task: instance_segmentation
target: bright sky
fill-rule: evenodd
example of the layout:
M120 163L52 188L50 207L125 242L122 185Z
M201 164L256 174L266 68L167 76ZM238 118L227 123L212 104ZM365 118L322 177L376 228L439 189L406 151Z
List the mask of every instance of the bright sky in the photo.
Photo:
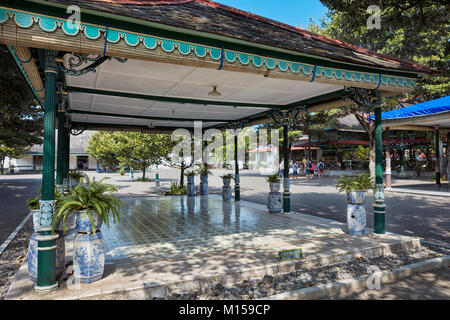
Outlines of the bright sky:
M327 8L322 5L319 0L213 0L216 2L236 8L241 10L248 11L255 14L294 26L300 25L301 28L306 28L308 25L311 16L316 24L320 23L320 19L325 15Z

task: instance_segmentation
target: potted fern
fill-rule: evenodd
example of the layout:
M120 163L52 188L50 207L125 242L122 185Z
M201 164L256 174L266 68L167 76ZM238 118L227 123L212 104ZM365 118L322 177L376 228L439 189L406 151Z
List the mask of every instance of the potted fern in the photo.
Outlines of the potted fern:
M77 170L73 170L68 172L67 177L68 178L70 182L69 183L70 187L74 187L80 184L81 180L87 177L85 174Z
M200 194L203 195L207 195L208 193L208 176L212 174L211 167L206 164L205 164L199 169L198 174L199 172L201 182L200 183Z
M276 173L266 178L268 183L269 181L269 185L270 191L268 197L268 205L269 212L274 213L281 213L282 209L282 196L280 192L279 193L280 185L280 178L278 174L279 173Z
M104 244L102 235L100 229L103 223L110 227L110 217L112 216L114 222L120 222L119 212L121 203L119 199L111 194L119 189L115 186L102 183L103 179L97 182L86 177L86 181L85 185L79 184L68 192L70 193L57 202L56 214L54 216L53 227L60 221L62 221L63 232L65 232L65 221L68 216L74 214L75 218L75 225L77 232L74 242L73 264L75 277L82 282L90 283L101 279L104 269Z
M232 192L231 193L231 188L230 183L231 185L231 180L235 178L234 177L231 173L223 175L220 177L223 179L223 183L222 192L223 200L227 201L231 200L231 196Z
M341 176L338 180L336 186L339 193L346 192L348 205L347 206L347 224L349 233L353 235L364 235L366 231L366 212L364 202L365 202L366 194L369 189L374 189L374 180L368 174L364 173L356 177L351 177Z
M195 196L195 181L194 181L196 174L196 172L192 170L193 171L186 172L185 175L186 176L188 180L187 185L187 192L188 196Z

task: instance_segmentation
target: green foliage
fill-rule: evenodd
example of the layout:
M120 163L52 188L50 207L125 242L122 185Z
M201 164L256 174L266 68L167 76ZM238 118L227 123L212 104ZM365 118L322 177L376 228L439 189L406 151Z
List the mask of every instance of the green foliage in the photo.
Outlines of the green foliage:
M163 192L164 197L165 196L170 195L183 195L187 194L187 191L185 186L182 186L176 183L173 183L172 182L170 191Z
M119 175L124 176L125 172L125 169L122 165L119 170Z
M202 165L198 171L198 174L202 176L212 175L211 167L207 165Z
M350 0L320 0L328 9L327 18L322 20L320 25L310 24L309 29L329 37L380 53L420 63L440 71L440 75L422 79L418 82L418 86L413 95L408 94L402 95L419 102L418 97L429 100L448 95L450 91L450 52L449 48L450 26L448 1L438 0L407 1L401 0L382 0L375 3L371 0L354 1ZM367 29L367 20L370 16L366 11L368 7L374 4L380 6L381 29Z
M33 145L42 143L43 125L43 110L37 104L32 93L22 75L11 56L6 46L0 44L0 173L3 174L5 157L18 158L22 157L29 147Z
M272 183L278 183L280 182L280 178L278 174L278 173L275 174L267 177L267 182Z
M358 145L358 148L353 152L354 156L354 159L360 161L368 161L370 158L370 149L361 145Z
M189 171L185 173L185 176L190 177L195 176L198 174L193 170L191 171Z
M40 195L38 196L27 199L27 200L26 204L28 205L30 210L36 210L40 209L40 205L39 201L41 200L42 192L42 190L40 190ZM63 195L59 192L57 188L55 186L54 191L54 200L58 201L58 200L62 199Z
M148 178L141 177L136 180L139 182L150 182L150 179Z
M345 176L341 176L337 181L336 187L339 193L344 192L348 193L354 191L366 191L370 189L374 189L374 179L365 173L359 175L356 177Z
M92 231L94 233L96 232L92 215L93 213L98 215L104 224L105 223L109 228L109 218L111 214L115 223L116 219L120 222L119 212L121 203L119 199L111 194L119 189L115 186L102 183L103 179L97 182L86 177L86 182L85 187L81 184L70 190L69 194L57 201L56 210L53 221L52 228L54 229L58 222L62 220L63 224L63 230L65 233L65 220L69 215L79 211L87 211L83 214L87 214L91 223Z
M70 170L67 175L68 178L72 180L80 180L80 183L83 179L87 178L87 175L84 173L80 171L76 170Z
M117 151L116 146L118 142L117 137L113 132L109 132L99 131L94 134L90 137L86 151L93 157L97 160L102 163L103 166L110 167L114 167L119 164Z
M233 180L235 179L233 174L229 173L227 174L221 176L221 177L223 180L228 179L233 179Z

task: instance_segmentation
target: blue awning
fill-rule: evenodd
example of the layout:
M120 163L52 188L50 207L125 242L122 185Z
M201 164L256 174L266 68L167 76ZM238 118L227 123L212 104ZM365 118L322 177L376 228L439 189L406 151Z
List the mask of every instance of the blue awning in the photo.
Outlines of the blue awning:
M411 117L431 115L439 113L446 112L450 111L450 95L445 97L421 103L403 108L382 113L382 120L394 119L398 119ZM374 119L374 115L369 118Z

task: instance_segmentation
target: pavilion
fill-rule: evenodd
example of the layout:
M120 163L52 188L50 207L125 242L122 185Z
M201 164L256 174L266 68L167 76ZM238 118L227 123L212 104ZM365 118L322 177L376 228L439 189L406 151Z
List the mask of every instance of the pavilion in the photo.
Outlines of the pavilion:
M435 178L437 187L441 185L441 170L439 158L440 158L440 131L447 134L441 139L447 141L447 159L450 158L449 142L450 140L450 96L446 96L441 98L394 110L382 113L382 121L387 133L387 139L389 139L389 130L426 131L434 132L435 141L435 153L436 157L435 170ZM389 160L386 164L387 185L390 186L390 178L391 170ZM386 144L386 159L390 158L389 142ZM450 163L449 161L447 171L450 172Z
M6 44L41 106L45 109L43 173L39 246L37 291L56 289L54 251L56 238L49 232L54 208L54 185L62 185L67 174L70 133L86 130L134 130L151 133L169 133L178 128L194 130L194 121L202 121L203 130L234 128L271 122L283 128L285 144L289 130L301 113L314 112L355 103L369 112L375 111L376 161L377 173L374 212L374 231L378 234L385 234L385 213L382 165L381 97L413 91L419 79L437 73L426 66L376 53L259 16L206 0L94 0L90 1L72 0L0 0L0 43ZM284 213L290 212L289 173L289 153L285 145L284 184ZM54 175L55 127L59 128L56 183ZM235 200L239 201L239 166L236 170Z

